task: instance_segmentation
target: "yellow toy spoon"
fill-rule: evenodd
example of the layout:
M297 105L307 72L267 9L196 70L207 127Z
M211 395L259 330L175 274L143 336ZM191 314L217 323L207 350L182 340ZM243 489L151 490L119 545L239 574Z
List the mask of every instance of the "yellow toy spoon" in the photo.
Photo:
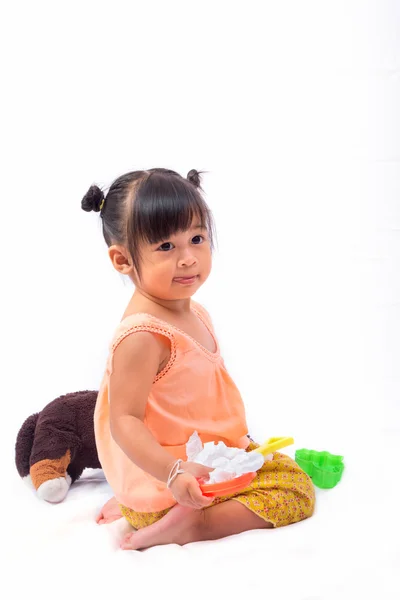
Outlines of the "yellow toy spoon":
M250 452L251 453L261 453L264 457L270 454L290 445L294 443L294 439L291 437L276 437L272 438L269 438L266 442Z

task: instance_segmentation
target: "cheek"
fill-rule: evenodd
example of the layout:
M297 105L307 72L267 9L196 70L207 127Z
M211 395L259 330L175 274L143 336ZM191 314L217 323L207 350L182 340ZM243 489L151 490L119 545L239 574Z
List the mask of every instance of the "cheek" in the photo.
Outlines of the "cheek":
M159 260L154 262L150 270L152 279L155 280L162 280L168 278L175 275L175 267L173 261L164 259L165 260Z
M212 264L212 257L211 252L208 248L207 252L205 252L203 257L202 258L202 263L204 274L208 276L211 270Z

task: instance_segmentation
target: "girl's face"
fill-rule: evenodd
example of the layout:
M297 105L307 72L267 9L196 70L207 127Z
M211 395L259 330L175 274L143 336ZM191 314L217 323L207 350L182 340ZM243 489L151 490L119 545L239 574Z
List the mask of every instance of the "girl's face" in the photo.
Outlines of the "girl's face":
M207 230L201 227L197 219L195 218L190 229L183 232L179 232L157 244L143 244L140 248L141 279L134 278L136 287L158 298L168 300L176 300L191 297L207 279L211 270L211 250Z

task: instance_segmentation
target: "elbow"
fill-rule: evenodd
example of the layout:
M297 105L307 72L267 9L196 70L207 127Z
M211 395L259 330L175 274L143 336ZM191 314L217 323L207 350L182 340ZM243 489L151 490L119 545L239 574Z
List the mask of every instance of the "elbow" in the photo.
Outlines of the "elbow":
M113 439L118 443L124 435L124 432L131 432L133 426L136 419L134 416L127 414L122 414L118 415L110 415L110 432Z
M110 434L114 441L118 443L118 441L120 437L121 431L121 422L120 418L114 417L110 417Z

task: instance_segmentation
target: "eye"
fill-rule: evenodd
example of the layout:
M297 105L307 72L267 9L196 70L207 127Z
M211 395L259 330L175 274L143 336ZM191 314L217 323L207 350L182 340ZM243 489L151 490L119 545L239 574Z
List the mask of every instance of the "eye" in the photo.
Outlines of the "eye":
M162 244L161 245L157 250L165 252L171 250L173 245L171 242L166 242Z
M192 238L192 243L194 243L196 245L200 244L205 239L204 236L200 235L197 235Z

